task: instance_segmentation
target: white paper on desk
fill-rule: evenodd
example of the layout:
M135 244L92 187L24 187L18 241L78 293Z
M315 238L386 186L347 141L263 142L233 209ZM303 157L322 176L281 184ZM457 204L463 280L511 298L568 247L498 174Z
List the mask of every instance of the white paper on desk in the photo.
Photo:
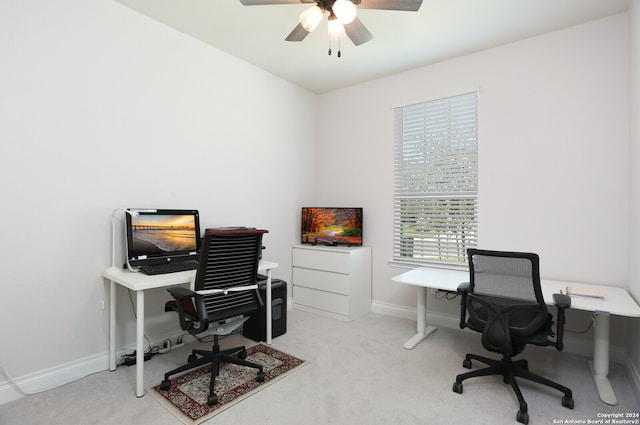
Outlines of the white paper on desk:
M598 288L583 287L577 286L579 287L569 287L570 292L570 296L587 297L591 298L595 298L604 300L604 296L601 290Z

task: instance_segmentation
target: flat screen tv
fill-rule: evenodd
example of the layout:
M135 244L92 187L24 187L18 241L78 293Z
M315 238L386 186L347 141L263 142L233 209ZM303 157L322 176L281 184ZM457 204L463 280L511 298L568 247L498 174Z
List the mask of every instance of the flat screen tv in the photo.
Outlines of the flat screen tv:
M363 208L336 208L302 207L301 243L305 243L327 245L337 245L360 246L363 240L362 236L362 227Z
M199 253L201 241L199 222L199 214L197 210L162 209L149 209L139 210L131 208L138 213L134 216L126 213L127 262L130 266L135 267L143 265L163 263L171 261L196 261Z

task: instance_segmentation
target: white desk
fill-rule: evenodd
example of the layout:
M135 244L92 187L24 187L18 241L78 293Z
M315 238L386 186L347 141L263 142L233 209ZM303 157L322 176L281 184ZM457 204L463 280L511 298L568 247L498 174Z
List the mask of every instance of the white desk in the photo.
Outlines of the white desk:
M604 294L604 300L573 296L571 308L581 310L595 312L596 316L594 331L594 349L593 360L589 362L600 399L605 403L611 405L617 405L617 400L608 379L609 365L609 319L611 314L632 317L640 317L640 308L627 291L621 288L608 286L583 284L546 280L542 280L541 284L544 298L546 303L551 305L553 299L552 294L564 291L567 286L578 287L596 287ZM469 281L469 271L431 268L416 268L391 278L395 282L413 285L418 287L417 312L417 334L403 346L407 349L412 349L421 341L435 331L435 327L426 325L426 316L427 288L432 288L455 291L460 283Z
M189 283L195 278L196 270L156 275L146 275L142 273L138 273L116 267L110 267L103 271L102 276L110 281L110 312L109 335L109 370L114 371L116 367L116 285L120 285L136 292L137 323L136 330L136 396L141 398L144 394L144 295L145 290L172 286ZM271 270L278 267L278 263L260 260L259 271L266 272L267 277L266 290L266 342L271 345L272 335L272 317Z
M461 282L469 282L469 274L458 270L431 268L416 268L396 276L391 279L395 282L417 286L417 334L404 344L404 349L413 349L420 342L438 329L433 326L427 326L426 319L427 298L428 298L427 288L432 288L451 291L456 291Z
M571 296L571 308L581 310L595 312L596 314L594 329L594 349L593 360L589 361L593 377L601 400L605 403L611 405L617 405L617 400L608 378L609 366L610 322L610 315L617 315L629 317L640 317L640 307L624 288L607 286L571 283L557 281L541 280L543 295L548 305L552 298L552 294L564 291L567 286L575 287L596 288L602 292L604 299Z

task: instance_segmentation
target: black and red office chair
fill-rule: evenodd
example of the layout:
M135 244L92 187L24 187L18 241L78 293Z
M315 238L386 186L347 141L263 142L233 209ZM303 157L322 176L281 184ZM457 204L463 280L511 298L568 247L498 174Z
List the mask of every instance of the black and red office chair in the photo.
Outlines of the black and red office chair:
M553 332L554 324L553 317L547 310L541 289L538 254L524 253L468 249L470 283L461 285L457 292L462 294L461 305L460 328L469 328L482 334L482 345L486 350L502 354L502 359L494 359L467 353L462 365L469 370L472 366L471 360L477 360L489 366L485 368L458 375L453 385L453 392L463 393L463 381L473 377L492 375L501 375L504 383L510 384L516 394L519 404L516 420L524 424L529 422L528 408L515 377L525 379L545 385L563 392L562 406L573 409L574 403L570 389L548 379L530 372L527 360L513 360L512 358L521 353L528 344L554 347L559 351L563 349L563 333L565 318L565 309L571 306L571 298L562 294L554 294L554 303L557 308L557 323Z
M258 291L257 278L258 264L262 248L262 237L266 230L248 229L219 230L215 229L207 229L203 238L194 288L190 289L181 287L169 288L169 293L176 299L165 304L165 311L174 311L178 313L181 328L193 335L208 331L215 336L212 351L193 350L186 365L167 372L160 386L160 390L169 390L171 386L170 376L211 363L212 367L208 405L218 404L218 398L215 392L215 384L222 362L245 366L257 369L256 381L260 382L264 381L263 366L246 360L246 350L244 346L225 349L221 349L218 336L230 334L253 314L262 314L263 304Z

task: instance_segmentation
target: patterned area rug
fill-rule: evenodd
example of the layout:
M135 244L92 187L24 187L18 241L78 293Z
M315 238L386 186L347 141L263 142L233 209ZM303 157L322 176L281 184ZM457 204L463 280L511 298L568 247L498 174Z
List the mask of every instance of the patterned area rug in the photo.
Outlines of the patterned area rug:
M148 390L158 401L186 424L190 425L200 423L206 420L282 378L305 365L307 362L262 344L247 348L247 359L264 366L265 381L260 383L255 381L256 370L231 364L222 364L219 376L216 380L216 393L218 397L218 404L213 406L207 406L207 398L209 394L209 389L211 366L204 366L180 376L173 378L171 388L167 391L160 390L158 385L153 387Z

